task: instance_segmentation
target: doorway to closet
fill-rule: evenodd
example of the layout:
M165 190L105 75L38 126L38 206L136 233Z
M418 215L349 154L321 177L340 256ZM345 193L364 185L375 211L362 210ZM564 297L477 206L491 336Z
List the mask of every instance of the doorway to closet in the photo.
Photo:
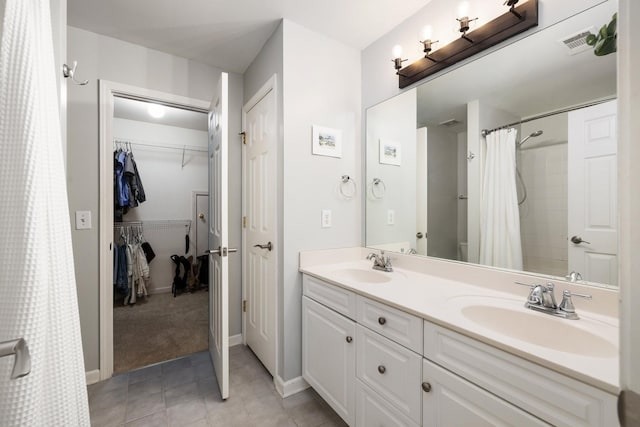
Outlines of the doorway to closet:
M201 247L207 247L206 235L197 231L207 228L208 214L202 207L207 206L208 168L207 113L156 103L149 100L115 96L112 124L113 156L113 244L114 265L113 282L113 371L117 373L207 350L208 346L208 259Z

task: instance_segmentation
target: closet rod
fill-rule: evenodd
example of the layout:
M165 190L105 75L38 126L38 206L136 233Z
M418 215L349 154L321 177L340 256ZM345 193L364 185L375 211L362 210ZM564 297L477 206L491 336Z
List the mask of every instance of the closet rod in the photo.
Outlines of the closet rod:
M158 100L151 98L140 96L133 95L128 93L123 93L115 91L113 96L117 97L150 103L153 103L175 108L201 113L207 114L209 113L208 109L191 106L183 104L163 101Z
M206 153L209 152L205 149L192 148L187 146L178 146L158 145L150 143L138 142L130 140L120 139L114 139L113 142L115 144L129 144L138 146L142 146L154 148L172 149L173 150L199 152Z
M517 122L512 123L488 130L484 128L481 132L481 135L484 137L497 130L507 128L525 123L536 120L572 111L597 105L617 99L614 96L590 102L569 107L552 111L523 119Z

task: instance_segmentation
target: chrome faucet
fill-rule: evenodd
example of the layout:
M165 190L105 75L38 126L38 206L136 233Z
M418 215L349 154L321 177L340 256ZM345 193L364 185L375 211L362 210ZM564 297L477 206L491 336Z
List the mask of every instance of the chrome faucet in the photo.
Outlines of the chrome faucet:
M384 251L381 250L379 255L375 253L371 253L367 256L367 260L374 260L372 268L378 270L388 272L392 272L393 270L390 257L384 255Z
M592 299L591 295L575 293L568 290L563 290L563 298L559 306L557 305L554 292L555 285L549 281L546 285L539 285L515 282L517 284L527 286L531 288L525 307L537 311L568 319L575 320L579 319L572 301L573 295L587 299Z

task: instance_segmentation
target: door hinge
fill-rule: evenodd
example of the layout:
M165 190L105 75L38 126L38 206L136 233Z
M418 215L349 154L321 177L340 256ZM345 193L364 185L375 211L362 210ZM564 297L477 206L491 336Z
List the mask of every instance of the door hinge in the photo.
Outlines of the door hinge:
M246 228L247 226L247 217L245 216L243 216L242 220L242 224L243 228Z
M241 135L242 139L242 144L246 145L246 132L242 131L244 132L240 132L239 135Z
M247 304L247 300L243 300L242 306L243 312L246 312Z

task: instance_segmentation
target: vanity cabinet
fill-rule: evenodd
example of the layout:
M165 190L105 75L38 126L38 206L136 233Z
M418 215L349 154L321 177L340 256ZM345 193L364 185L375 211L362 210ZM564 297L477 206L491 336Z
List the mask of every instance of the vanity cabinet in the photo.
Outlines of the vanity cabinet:
M303 278L303 377L350 426L412 427L505 426L617 426L616 396L494 347L432 323L416 316L305 274Z
M330 406L350 425L355 425L356 345L355 341L356 331L356 322L305 295L302 302L302 363L303 377ZM339 288L323 286L327 289L313 287L318 284L312 281L310 293L334 307L349 299L348 291L343 294ZM309 286L305 286L306 290L309 291ZM355 299L353 307L355 312Z

